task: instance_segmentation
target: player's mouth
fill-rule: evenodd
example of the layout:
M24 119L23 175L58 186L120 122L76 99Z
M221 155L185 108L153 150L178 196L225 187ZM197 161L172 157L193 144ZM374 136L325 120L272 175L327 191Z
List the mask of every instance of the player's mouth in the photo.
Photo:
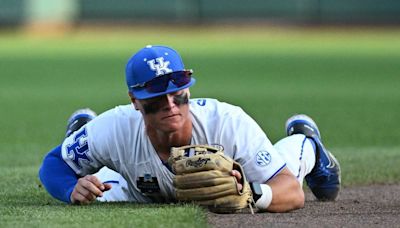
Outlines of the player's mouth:
M173 118L176 117L181 116L181 114L171 114L166 116L165 116L161 118L162 120L167 119Z

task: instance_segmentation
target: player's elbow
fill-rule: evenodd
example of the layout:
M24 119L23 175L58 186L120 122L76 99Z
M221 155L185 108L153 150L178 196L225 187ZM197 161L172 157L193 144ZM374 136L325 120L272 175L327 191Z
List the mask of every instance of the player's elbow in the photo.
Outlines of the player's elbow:
M275 205L271 205L268 209L269 212L282 213L288 212L299 209L303 208L305 204L305 198L304 193L301 188L299 191L293 191L289 194L285 200L284 200L279 204Z
M274 193L272 204L266 209L270 212L279 212L277 213L287 212L298 209L303 208L305 204L305 197L304 192L300 184L297 180L290 178L285 182L284 186L279 186Z
M300 184L296 181L298 183L295 183L292 189L291 201L288 212L289 211L303 208L305 204L305 197L304 192Z
M300 188L297 194L297 196L294 201L293 204L293 209L300 209L304 207L305 205L305 198L303 190Z

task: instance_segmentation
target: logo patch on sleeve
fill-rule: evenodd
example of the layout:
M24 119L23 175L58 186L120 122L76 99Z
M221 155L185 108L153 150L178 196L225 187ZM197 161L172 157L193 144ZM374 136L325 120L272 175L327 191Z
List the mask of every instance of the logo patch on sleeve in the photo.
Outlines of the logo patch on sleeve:
M81 162L89 163L92 161L91 160L88 155L89 149L89 147L87 141L87 136L86 127L85 127L79 131L74 137L74 140L72 144L70 144L66 145L66 148L67 156L75 165L81 169L82 167Z
M256 164L259 166L267 166L271 161L271 156L269 152L267 151L259 151L256 156Z
M198 99L196 103L200 106L205 106L206 104L206 100L204 99Z

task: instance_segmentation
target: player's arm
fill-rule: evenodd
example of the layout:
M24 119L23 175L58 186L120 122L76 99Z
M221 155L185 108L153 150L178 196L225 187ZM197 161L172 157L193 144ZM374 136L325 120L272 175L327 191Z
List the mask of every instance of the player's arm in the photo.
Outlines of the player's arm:
M304 207L304 193L300 184L294 175L290 171L286 166L284 169L266 183L271 189L272 195L272 200L270 204L266 210L270 212L285 212Z
M272 212L286 212L304 207L304 193L299 183L292 173L285 167L275 176L264 184L258 184L252 183L251 186L253 193L253 197L256 202L256 205L260 210ZM239 184L241 178L242 178L240 173L234 170L231 175L234 176L238 179ZM241 184L238 185L238 190L242 188Z
M66 203L70 203L70 196L76 183L77 183L78 177L75 173L64 161L61 156L61 144L47 154L44 159L39 171L39 177L42 183L51 196Z
M61 144L47 154L44 159L41 167L39 171L39 177L42 183L51 196L66 203L88 203L96 199L97 196L102 196L102 191L107 191L110 187L110 185L101 183L96 177L90 175L80 178L68 164L63 159L61 155Z

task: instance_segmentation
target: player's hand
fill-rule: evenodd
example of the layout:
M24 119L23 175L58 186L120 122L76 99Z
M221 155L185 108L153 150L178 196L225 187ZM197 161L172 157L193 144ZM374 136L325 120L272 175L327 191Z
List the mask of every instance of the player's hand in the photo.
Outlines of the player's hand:
M70 197L72 203L75 204L88 204L96 200L97 197L101 197L103 196L103 192L108 190L112 188L111 184L103 183L95 176L91 175L88 175L78 179L78 181L73 190Z
M237 187L239 191L241 191L243 187L241 183L240 185L242 177L240 172L236 170L232 170L231 173L232 176L236 177L237 181Z

